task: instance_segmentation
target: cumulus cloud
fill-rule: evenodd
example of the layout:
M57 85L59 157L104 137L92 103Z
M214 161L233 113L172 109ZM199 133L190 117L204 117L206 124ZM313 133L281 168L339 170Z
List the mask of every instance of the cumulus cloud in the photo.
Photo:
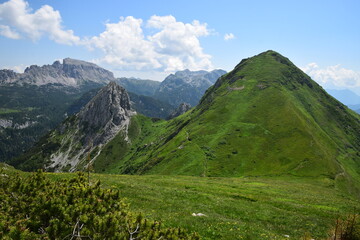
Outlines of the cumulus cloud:
M210 35L206 24L202 24L196 20L191 23L185 23L177 21L174 16L153 16L145 23L140 19L129 16L121 19L118 23L107 23L105 31L98 36L91 38L88 44L92 47L100 49L104 52L105 56L96 61L100 63L102 62L115 66L119 69L124 70L139 70L154 69L166 71L173 71L187 68L195 70L202 69L209 69L212 67L211 62L211 56L204 53L199 41L199 37ZM143 30L147 30L153 34L145 35Z
M4 25L0 25L0 35L4 36L11 39L19 39L20 37L20 36L17 32L13 30L8 26Z
M228 33L224 35L224 40L227 41L235 38L235 35L232 33Z
M5 66L0 68L1 69L9 69L14 71L18 73L23 73L25 69L27 66L23 64L19 64L21 65L13 66Z
M80 43L80 38L74 35L73 30L63 30L62 21L59 11L55 11L51 6L45 5L34 12L30 9L29 4L23 0L10 0L0 5L0 34L3 36L14 39L18 39L22 37L29 38L35 41L39 39L44 35L48 35L50 39L58 43L71 45Z
M121 18L118 23L106 23L106 30L99 35L90 39L88 44L92 47L100 49L104 52L105 56L95 61L102 62L125 69L133 69L137 70L154 67L160 67L160 64L155 57L155 53L153 47L150 42L146 40L141 26L143 21L130 16L125 18Z
M301 69L309 75L316 81L321 85L325 87L343 87L347 88L360 87L360 73L352 70L341 67L341 65L328 66L323 68L319 67L317 63L310 63Z
M206 23L201 23L195 20L190 23L186 23L178 21L172 16L153 16L146 21L131 16L125 17L121 17L119 21L114 23L105 23L105 30L98 35L87 38L81 38L75 35L72 30L66 30L62 24L62 19L59 11L55 10L50 5L45 5L34 11L25 0L10 0L0 4L0 35L13 39L27 38L36 41L45 36L57 43L69 45L82 45L92 49L96 49L103 52L103 56L93 61L100 64L107 64L111 69L119 71L151 70L172 72L173 71L187 69L196 70L203 69L208 70L212 68L211 60L211 56L204 53L199 40L200 37L208 36L210 33Z

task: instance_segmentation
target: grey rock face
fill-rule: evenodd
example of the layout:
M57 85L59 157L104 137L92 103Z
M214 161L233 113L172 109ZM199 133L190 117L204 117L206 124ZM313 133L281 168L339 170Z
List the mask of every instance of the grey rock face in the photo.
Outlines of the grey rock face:
M11 82L16 80L18 77L18 73L13 72L15 71L5 69L4 70L0 70L0 85L3 84L7 83L11 83Z
M120 127L127 121L132 114L130 107L130 100L126 90L118 85L114 82L110 82L105 88L101 89L97 95L78 113L79 123L79 128L86 133L84 139L84 143L87 144L91 142L96 145L105 143L108 139L113 137L113 129ZM101 135L96 133L101 130Z
M114 82L110 82L107 86L101 89L97 94L73 119L69 119L62 124L58 130L58 134L63 136L60 143L61 147L56 152L51 155L50 163L46 168L56 171L63 171L65 168L71 171L84 167L86 163L86 155L93 151L96 151L96 156L92 158L92 162L100 152L103 146L107 143L114 137L121 132L125 140L129 141L127 133L131 117L135 112L131 110L129 97L125 89L118 85Z
M181 103L177 109L169 115L168 119L171 119L181 115L185 113L191 109L191 105L187 103Z
M226 72L222 70L214 70L210 72L204 71L193 71L185 70L183 71L179 71L174 74L169 75L160 85L159 88L155 93L155 97L161 100L169 103L174 106L177 106L183 102L187 102L193 106L197 105L200 99L205 92L210 86L214 84L216 80Z
M73 59L65 58L62 65L59 61L55 61L52 65L45 65L41 67L36 65L32 65L26 68L23 74L15 73L9 70L0 70L0 84L29 84L38 85L38 86L52 83L53 84L60 84L68 86L78 86L87 82L91 82L104 84L115 80L113 73L100 67L95 64Z

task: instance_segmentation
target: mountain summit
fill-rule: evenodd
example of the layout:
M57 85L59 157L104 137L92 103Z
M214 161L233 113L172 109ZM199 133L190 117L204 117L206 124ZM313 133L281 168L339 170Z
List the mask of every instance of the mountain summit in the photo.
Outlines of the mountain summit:
M211 176L248 176L269 175L326 176L340 182L356 182L359 187L360 173L360 117L329 95L315 82L286 58L274 51L267 51L256 56L243 60L230 72L222 76L205 94L196 108L189 112L174 119L168 123L167 132L150 144L144 143L147 147L132 154L137 160L136 168L131 161L118 162L119 171L125 173L177 174Z
M13 84L30 84L39 86L49 84L61 84L67 86L78 86L89 82L94 83L104 84L115 80L113 73L100 67L95 64L69 58L65 58L61 64L60 61L56 61L51 65L46 65L42 66L32 65L25 69L24 73L16 73L10 70L0 70L0 85Z

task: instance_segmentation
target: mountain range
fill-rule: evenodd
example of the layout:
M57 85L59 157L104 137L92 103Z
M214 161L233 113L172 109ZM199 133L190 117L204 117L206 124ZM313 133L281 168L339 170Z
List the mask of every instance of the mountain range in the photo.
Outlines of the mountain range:
M214 70L210 72L204 71L193 71L185 70L183 71L179 71L174 74L171 74L167 77L161 83L158 88L154 93L154 97L162 101L167 102L172 105L176 107L185 102L192 106L196 106L203 95L208 88L214 84L217 79L221 76L226 73L224 70Z
M61 64L60 61L56 61L51 65L46 65L42 66L32 65L25 69L24 73L16 73L10 70L0 70L0 85L11 85L15 84L19 85L30 84L40 86L50 84L59 84L67 86L80 86L91 82L93 83L104 84L115 80L113 73L100 67L95 64L69 58L65 58Z
M68 116L78 113L97 93L100 89L111 81L116 82L128 89L130 98L130 104L135 111L150 117L166 119L174 111L177 106L172 105L166 101L162 101L154 97L155 91L159 88L161 83L156 81L131 78L115 78L111 72L91 63L73 59L67 58L61 61L56 61L51 65L38 66L33 65L25 69L24 73L16 73L11 70L0 70L0 161L8 161L22 153L30 147L50 130L54 128ZM205 81L207 80L199 77L196 81ZM186 100L180 96L180 99ZM202 96L195 96L199 98Z
M126 128L113 124L117 132L104 126L113 121L114 115L104 114L96 109L108 109L114 99L128 99L128 94L113 82L103 89L101 93L112 92L108 97L96 95L79 114L67 119L59 128L54 130L25 155L13 164L28 171L41 166L54 171L64 171L82 169L91 162L95 171L128 174L151 174L236 177L245 176L268 176L291 175L299 177L310 177L325 176L336 181L338 186L357 192L360 185L360 117L328 94L315 82L288 59L273 51L268 51L243 60L230 72L220 77L213 86L208 89L196 107L169 121L151 118L138 114L130 114L130 110L118 104L111 112L122 115L114 118L126 121ZM102 116L95 121L103 123L99 125L90 123L91 116ZM105 136L106 141L97 141ZM86 154L91 157L86 163ZM91 145L89 149L89 139L93 139ZM89 130L92 135L86 139ZM75 158L64 157L72 154Z

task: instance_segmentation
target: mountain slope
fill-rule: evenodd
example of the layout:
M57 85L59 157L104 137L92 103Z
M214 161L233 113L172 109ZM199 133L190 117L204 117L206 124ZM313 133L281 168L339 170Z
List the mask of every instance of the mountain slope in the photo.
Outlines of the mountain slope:
M128 92L131 101L131 105L137 112L146 116L151 117L157 118L166 119L169 115L174 109L172 105L149 96L139 95L136 94L131 92Z
M30 147L42 136L48 131L54 128L66 118L66 113L69 106L84 92L93 87L99 87L99 85L92 84L77 88L54 85L51 84L39 86L29 84L22 86L17 85L9 86L0 86L0 161L10 161L11 158L17 156Z
M147 80L132 78L128 78L122 77L124 78L117 78L116 80L118 84L125 88L128 92L132 92L138 95L149 96L153 96L155 92L158 88L160 84L160 82L159 81Z
M135 114L130 107L130 99L125 89L121 87L114 82L110 82L107 86L101 89L86 105L79 113L68 118L56 129L51 132L40 140L35 147L22 156L14 160L12 164L24 170L33 170L37 168L45 168L51 171L73 171L77 169L81 169L89 162L85 162L90 154L92 159L97 155L104 145L110 141L116 135L120 133L125 142L129 141L127 135L131 116Z
M136 138L139 142L133 141L134 145L131 150L110 167L111 172L129 173L174 174L206 176L250 176L288 174L298 176L324 176L335 179L339 184L353 182L348 186L358 185L360 177L360 117L330 96L318 85L286 58L273 51L268 51L254 57L242 60L233 71L219 78L215 85L208 90L196 108L162 126L163 132L155 131L160 127L153 122L148 130L147 136L140 136ZM111 151L103 151L99 156L99 160L111 156Z
M200 99L204 93L210 86L214 84L217 79L226 72L222 70L214 70L210 72L204 71L193 71L186 70L182 71L179 71L174 74L170 74L160 85L154 94L154 97L162 101L167 102L175 107L179 106L181 103L185 102L193 106L197 105Z
M215 84L205 93L198 106L168 122L139 115L128 117L126 134L121 131L92 151L91 157L96 171L117 173L238 177L245 176L272 176L287 175L301 177L317 177L334 179L338 188L354 191L360 187L360 117L328 94L316 83L287 59L274 51L267 51L251 58L242 60L233 71L219 78ZM51 136L44 142L56 144L38 144L37 152L42 154L47 153L42 162L48 161L55 151L57 156L67 152L68 145L60 133ZM86 129L86 124L79 124L79 114L74 120L70 119L61 126L79 126L75 129ZM72 148L73 154L85 153L84 148ZM56 170L70 170L63 163ZM72 171L85 165L70 165ZM95 132L102 133L104 128L100 124ZM85 155L81 154L79 162L84 161ZM70 136L74 135L74 129L70 128ZM80 131L82 137L87 131ZM92 105L88 105L89 112Z

